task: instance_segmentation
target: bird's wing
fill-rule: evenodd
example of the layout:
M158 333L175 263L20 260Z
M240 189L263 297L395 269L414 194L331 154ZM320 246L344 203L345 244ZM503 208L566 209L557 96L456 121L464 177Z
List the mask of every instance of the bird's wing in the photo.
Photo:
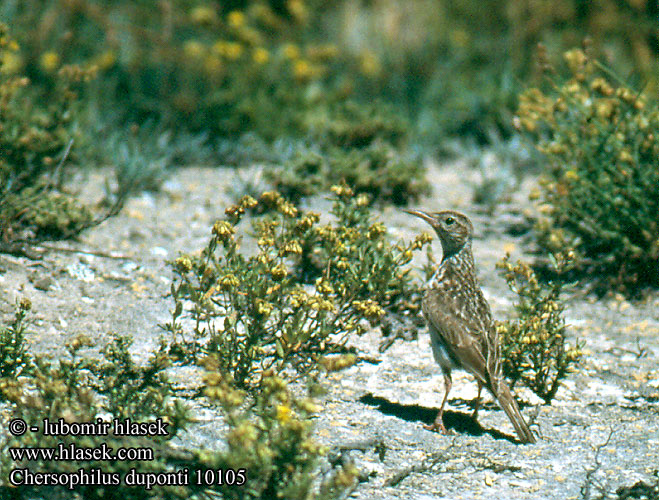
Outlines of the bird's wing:
M429 307L424 302L423 312L434 334L440 335L453 356L459 360L463 368L479 379L487 388L496 392L496 388L492 387L491 382L499 379L499 357L498 343L496 339L496 332L492 332L493 325L485 325L478 321L474 321L446 309Z

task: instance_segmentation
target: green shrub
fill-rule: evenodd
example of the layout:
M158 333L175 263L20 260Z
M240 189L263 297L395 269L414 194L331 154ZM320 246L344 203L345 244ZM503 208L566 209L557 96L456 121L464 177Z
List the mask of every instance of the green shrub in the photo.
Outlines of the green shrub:
M229 220L217 221L213 227L213 236L200 257L180 256L173 265L176 278L170 289L175 303L172 321L164 327L173 334L172 349L184 355L195 355L201 350L216 355L222 373L229 374L239 388L254 388L263 370L274 369L278 372L289 366L303 373L316 369L324 354L342 351L349 335L363 332L363 319L377 325L388 310L403 317L413 306L410 297L413 292L409 271L401 268L412 259L412 252L429 241L428 235L421 236L413 243L392 245L388 242L384 225L370 221L367 195L355 196L349 188L336 186L333 212L338 224L319 225L319 214L301 212L275 192L264 192L259 202L247 196L226 211ZM257 247L251 255L241 252L236 225L248 210L270 210L265 216L251 222Z
M334 103L310 114L306 121L305 126L314 148L298 148L298 153L278 167L271 167L265 171L265 177L282 195L296 203L302 198L328 191L331 186L344 182L358 193L368 193L373 200L403 205L415 200L430 190L424 178L425 168L421 156L404 149L409 132L407 124L392 108L382 104L359 104L353 101L343 103Z
M532 88L521 96L517 124L536 138L538 149L547 156L548 167L541 185L540 197L546 217L538 223L536 235L541 246L553 252L573 247L575 251L577 270L599 281L606 280L608 287L632 291L642 285L659 285L659 146L659 109L657 102L619 82L605 69L590 59L579 49L564 54L573 78L562 84L555 83L545 92Z
M569 346L566 342L566 327L563 315L564 306L559 297L564 286L562 278L555 280L546 285L539 282L534 272L527 264L518 261L514 267L509 261L509 255L498 264L510 288L516 295L515 318L507 321L498 322L497 327L501 340L501 352L503 373L510 381L512 386L520 382L549 404L556 394L561 382L579 361L581 356L581 345ZM571 252L569 258L564 255L557 255L553 260L558 275L566 271L570 264Z
M24 298L18 304L14 319L10 325L0 327L0 380L5 378L14 379L24 374L29 373L32 367L32 358L26 350L25 339L25 318L31 307L31 302Z
M302 198L327 191L332 185L343 182L353 187L357 193L368 193L374 201L405 205L412 201L418 200L421 195L428 193L430 185L424 180L425 168L422 159L409 153L401 153L386 143L377 142L365 148L345 150L337 147L330 147L326 153L310 152L301 153L280 167L272 168L266 171L266 179L288 199L297 202Z
M228 448L226 452L199 455L200 461L209 469L245 470L246 484L240 487L230 486L219 488L224 498L237 500L258 499L307 500L324 500L344 498L344 494L356 481L356 470L351 466L344 466L320 478L319 463L326 450L312 439L313 424L311 418L319 409L310 398L295 398L282 379L270 373L264 373L259 385L260 389L253 400L246 402L244 394L232 387L212 363L207 366L210 370L205 378L205 395L221 403L229 429L227 435Z
M327 146L335 146L346 149L365 148L377 141L388 143L400 147L404 145L409 135L409 126L406 122L392 107L381 102L377 103L360 103L353 101L338 101L309 114L306 119L304 125L309 134L315 141Z
M52 482L56 476L61 482L64 473L79 480L82 475L104 474L106 484L23 485L15 488L12 498L23 499L49 498L54 500L78 497L93 500L123 498L130 500L207 498L211 490L218 491L227 499L299 499L330 500L339 498L356 483L356 471L351 465L339 466L329 472L321 471L321 461L327 450L313 440L312 418L319 408L308 398L296 398L281 379L266 371L259 381L259 393L252 399L229 384L212 356L206 360L205 395L221 404L224 421L227 426L225 450L219 452L170 446L170 441L189 420L180 407L171 405L171 388L162 372L169 362L163 350L156 352L145 366L138 365L129 353L132 341L126 337L114 337L103 350L101 362L81 356L81 349L93 346L86 336L78 336L67 344L67 354L52 364L37 356L33 370L0 379L0 388L4 397L11 405L11 418L22 418L28 426L37 425L42 430L3 438L2 448L53 448L57 451L60 444L70 451L107 447L112 455L120 448L151 450L154 459L138 460L15 460L7 451L0 460L0 473L4 485L8 485L11 470L27 467L32 474L46 474ZM42 428L44 418L57 423L61 418L67 423L96 423L98 418L108 414L121 421L152 422L161 417L167 425L168 436L134 436L115 435L110 425L108 435L47 435ZM147 474L182 473L190 483L180 486L127 487L125 478L132 470ZM245 470L244 481L233 484L229 475L218 478L218 469ZM118 485L107 484L110 475L120 481ZM24 301L19 310L28 311L28 303Z
M32 241L47 238L63 238L72 236L93 224L92 213L73 196L62 189L63 169L64 158L70 150L70 141L73 137L72 114L77 98L77 89L94 74L73 66L62 67L51 79L53 95L48 97L26 77L14 75L4 70L9 56L13 56L19 47L10 37L6 27L0 23L0 151L0 240L5 244L15 241Z
M35 425L41 427L39 432L7 437L3 444L3 449L20 447L57 448L60 443L67 448L95 448L107 445L115 454L119 448L153 449L153 460L140 460L138 470L147 473L173 472L180 454L167 443L177 434L185 420L179 409L170 405L168 383L154 374L162 368L162 363L152 361L145 369L136 368L127 352L129 341L117 337L105 352L108 356L99 369L96 362L80 357L80 350L91 345L90 339L79 335L67 344L68 357L64 356L56 363L50 363L42 358L36 358L36 367L29 377L2 379L1 386L4 397L11 402L12 418L22 418L28 426ZM52 498L71 498L72 490L87 499L117 498L116 492L120 490L122 498L133 499L158 498L189 498L190 490L185 487L155 487L151 489L125 487L124 476L135 467L135 462L122 460L31 460L25 459L12 462L9 452L2 456L1 468L3 483L8 485L11 469L28 467L32 473L60 474L67 473L74 475L82 468L90 475L93 469L100 469L103 474L117 474L122 486L107 484L80 484L71 489L66 487L24 485L16 488L16 498L37 498L42 495ZM110 425L108 435L45 435L42 427L44 418L57 423L60 418L69 423L96 422L97 417L108 412L116 419L130 418L134 422L152 422L161 417L167 424L167 436L133 436L115 435Z
M153 354L148 363L143 366L136 363L130 353L130 349L133 342L131 337L116 336L105 347L103 351L104 362L99 366L94 365L93 371L99 381L97 391L106 398L106 408L116 418L127 418L136 419L169 413L170 425L176 431L179 425L183 424L183 416L181 407L174 407L175 412L171 412L166 403L172 397L172 390L164 371L172 363L165 352L164 348Z

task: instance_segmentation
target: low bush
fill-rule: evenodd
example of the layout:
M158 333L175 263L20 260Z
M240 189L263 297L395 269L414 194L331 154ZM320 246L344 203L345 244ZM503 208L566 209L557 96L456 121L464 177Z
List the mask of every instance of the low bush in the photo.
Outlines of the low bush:
M228 449L224 452L200 456L201 462L210 469L231 469L244 472L246 480L244 486L227 486L220 489L224 498L237 500L258 499L307 500L326 500L344 498L346 493L357 481L357 472L353 466L342 466L323 475L318 468L327 450L313 439L313 424L311 418L319 411L319 407L309 398L296 398L283 380L271 373L264 373L259 383L260 390L252 400L246 401L245 395L231 386L217 368L211 363L206 365L210 370L205 378L205 395L221 404L229 429L227 435Z
M52 448L59 454L58 446L62 445L69 453L86 453L82 450L107 446L111 455L121 448L141 449L143 453L151 453L152 457L139 461L138 472L159 473L175 471L181 453L171 447L169 443L187 421L179 405L171 405L169 385L160 375L162 363L152 360L146 368L136 368L127 351L129 341L117 337L106 350L107 357L99 364L81 356L80 350L91 345L90 339L79 335L67 344L68 355L53 364L37 356L34 370L27 376L1 379L0 388L5 399L11 403L12 418L20 418L30 426L38 426L41 431L8 436L3 443L3 448ZM183 486L156 486L148 491L140 486L131 488L126 486L125 478L135 467L135 461L94 459L48 460L42 456L36 459L28 457L18 458L5 453L0 464L3 483L8 486L11 470L28 468L31 474L48 474L61 480L67 475L78 480L77 484L61 483L42 486L28 482L14 489L15 498L71 498L72 490L87 499L118 498L117 491L125 499L167 498L189 498L190 489ZM108 435L48 435L43 427L44 418L55 424L62 420L67 423L97 423L98 417L107 422L108 415L123 422L127 417L133 422L152 422L161 417L167 425L165 436L122 435L113 433L113 425L108 426ZM87 482L83 481L82 475L87 475Z
M65 159L75 158L75 150L71 148L71 142L75 137L72 115L78 96L79 88L94 75L94 71L87 71L75 66L63 66L50 80L54 95L46 97L41 88L32 84L29 78L4 71L9 57L19 49L4 25L0 24L0 151L0 250L12 250L13 243L32 242L50 238L66 238L77 234L95 222L91 211L62 187L62 181L65 177Z
M545 216L538 222L536 234L539 244L551 252L574 248L576 269L609 288L633 292L643 285L659 286L659 163L659 105L652 98L627 86L580 50L571 50L564 55L572 77L566 83L559 83L553 78L547 90L530 89L521 96L517 120L518 126L532 135L548 163L539 194Z
M268 372L262 374L257 395L251 398L230 383L211 356L205 361L204 393L210 400L219 402L226 427L226 447L221 451L175 447L170 443L190 421L180 402L172 402L172 389L163 371L170 364L168 355L161 349L155 352L145 365L138 364L130 354L132 339L115 335L103 350L99 361L83 355L82 350L93 346L89 338L79 335L66 344L67 353L54 363L37 356L28 356L23 348L14 364L23 359L23 369L16 369L3 361L0 391L13 419L23 419L29 427L37 425L41 431L5 436L2 442L3 450L36 449L53 449L60 460L15 456L9 451L0 459L0 474L7 489L11 478L20 481L29 474L41 476L49 485L32 484L29 480L13 489L12 499L68 499L73 497L93 500L121 498L131 500L208 498L212 490L232 499L298 499L331 500L340 498L356 483L356 470L349 465L321 469L326 449L314 441L311 417L319 410L311 399L295 397L280 377ZM161 418L167 435L114 434L112 418L125 425L128 418L133 423L152 423ZM54 425L110 422L106 434L73 433L63 434L52 428L46 433L44 419ZM85 453L104 448L111 456L121 449L144 454L140 459L116 460L84 458ZM24 299L20 304L16 320L9 330L17 330L30 306ZM162 483L145 488L146 474L153 480L159 474ZM161 478L170 473L170 483L183 483L164 485ZM142 482L132 486L127 482L132 478ZM15 469L22 469L21 474L10 476ZM71 460L64 459L64 453L70 453Z
M371 220L368 196L356 194L346 186L336 186L333 213L338 221L334 224L319 224L319 214L300 211L275 192L264 192L259 201L247 196L226 211L229 220L218 220L213 227L213 236L200 257L180 256L173 265L176 278L171 288L174 306L172 321L164 326L172 335L172 350L184 356L195 356L201 351L215 356L221 369L239 388L255 388L263 370L272 369L281 374L289 366L302 373L314 371L325 354L342 351L349 336L364 331L364 321L376 325L389 313L410 319L416 309L411 274L403 267L411 261L413 250L422 248L431 238L425 234L412 243L389 244L384 225ZM237 223L243 219L246 211L266 210L266 215L251 222L256 247L251 255L241 252Z
M412 153L402 153L385 143L377 142L363 149L344 150L333 146L324 153L310 151L301 153L280 167L273 168L266 171L266 179L287 198L296 203L305 197L325 192L333 185L344 182L354 188L357 193L367 193L373 201L405 205L429 191L429 186L424 178L425 170L422 159Z
M563 317L564 306L560 297L564 284L562 279L557 279L546 285L540 282L528 264L518 261L516 265L511 264L507 255L498 265L510 288L516 294L515 311L515 318L497 323L497 327L501 340L501 352L503 373L510 381L512 386L519 382L529 388L547 404L554 398L561 382L578 363L581 357L581 346L578 342L573 347L567 343L565 321ZM553 258L556 273L560 276L570 267L570 259L574 256L570 253L564 255L560 254Z
M0 380L5 379L14 379L24 374L29 373L33 366L32 356L27 351L25 339L25 319L31 308L31 302L24 298L19 301L13 321L9 325L0 327Z

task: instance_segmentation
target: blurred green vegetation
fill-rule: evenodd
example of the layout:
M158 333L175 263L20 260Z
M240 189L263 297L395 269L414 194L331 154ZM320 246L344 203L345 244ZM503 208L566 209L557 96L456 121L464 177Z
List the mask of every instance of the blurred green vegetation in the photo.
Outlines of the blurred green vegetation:
M261 161L275 166L262 178L296 202L345 179L356 191L369 193L376 201L406 204L425 192L423 155L453 153L486 146L503 151L509 159L499 174L484 178L474 197L491 208L528 169L527 154L512 123L521 93L546 70L547 60L585 42L590 59L597 60L650 97L658 94L659 6L650 0L547 0L493 1L372 0L368 1L272 0L197 1L7 0L0 3L0 20L12 29L0 35L0 84L3 107L0 113L1 170L0 217L2 240L14 240L21 234L40 237L67 237L90 225L94 218L61 188L59 163L71 138L75 141L65 164L77 165L110 164L115 167L117 192L108 194L109 201L135 189L157 189L171 166L203 162L246 164ZM49 200L36 212L20 197L45 191Z
M364 102L376 97L393 105L403 115L410 118L418 135L437 145L448 137L468 137L485 144L492 128L505 136L511 134L510 115L523 82L536 71L533 52L540 41L556 54L590 37L595 55L623 74L636 74L651 89L657 89L656 69L659 50L656 2L641 0L625 1L537 0L476 2L416 0L404 3L388 0L323 2L318 0L166 1L37 0L7 1L0 3L0 20L11 26L20 48L16 52L3 55L5 73L23 73L37 85L54 92L53 77L63 65L74 64L98 70L98 77L83 95L88 119L115 120L117 124L156 122L166 129L204 133L211 139L240 135L252 131L267 139L305 133L308 114L319 104L349 98Z

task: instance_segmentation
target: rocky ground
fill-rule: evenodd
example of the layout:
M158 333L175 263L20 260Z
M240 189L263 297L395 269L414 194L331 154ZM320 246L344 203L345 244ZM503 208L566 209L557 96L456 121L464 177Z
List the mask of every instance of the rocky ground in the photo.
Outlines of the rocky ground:
M566 317L571 335L585 341L584 361L579 370L570 375L551 406L544 406L530 391L517 390L525 414L539 438L536 445L519 445L506 415L488 398L475 423L470 417L477 386L469 376L456 373L445 419L453 434L445 436L424 430L421 424L431 422L441 401L444 380L431 355L427 332L421 331L417 341L397 340L385 353L378 352L380 337L374 331L354 341L367 360L324 379L327 391L316 424L319 440L331 447L333 458L353 461L363 474L351 497L361 499L538 499L599 498L604 490L617 499L632 490L615 490L654 483L653 471L659 467L659 294L655 292L641 302L630 302L621 297L598 299L581 292L567 298ZM17 297L28 296L34 304L29 339L33 351L58 356L66 339L84 332L101 346L111 332L134 335L134 354L146 357L164 333L158 325L168 320L171 300L166 297L172 277L166 262L182 252L192 253L206 245L214 219L222 216L232 188L239 189L241 181L232 170L187 168L177 171L158 194L144 194L129 201L122 214L83 234L79 242L59 242L39 260L0 255L0 279L3 312L9 313ZM510 314L513 297L494 267L507 251L515 257L524 256L524 235L513 236L523 218L530 181L512 196L511 203L497 207L493 214L482 214L470 199L474 174L462 164L430 166L429 179L436 190L418 206L426 209L454 208L470 215L476 228L474 253L484 291L498 319ZM216 448L222 434L215 410L200 400L193 409L198 422L183 439L187 443ZM392 236L409 238L424 228L422 221L388 207L381 216ZM174 369L171 377L184 387L196 378L189 368ZM89 196L95 197L96 178L91 178Z

